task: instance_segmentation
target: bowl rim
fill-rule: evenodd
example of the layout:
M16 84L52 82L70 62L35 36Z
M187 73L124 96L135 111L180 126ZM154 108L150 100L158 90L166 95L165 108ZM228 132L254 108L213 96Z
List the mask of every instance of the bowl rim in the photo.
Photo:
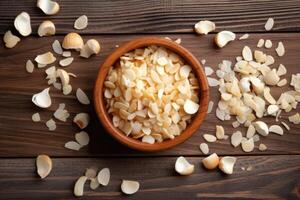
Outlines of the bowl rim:
M97 76L94 87L94 105L97 116L103 126L108 133L121 143L133 149L148 152L159 151L168 149L182 143L193 135L202 123L206 115L208 106L209 96L209 89L207 80L202 66L192 53L180 45L170 40L156 37L144 37L140 38L134 39L123 44L112 52L105 60L100 67ZM118 128L114 127L110 117L106 110L104 98L104 82L110 67L114 65L117 60L126 53L138 48L150 46L151 45L162 46L177 54L182 57L185 62L192 67L192 69L199 82L200 91L198 93L200 107L195 116L193 116L191 123L187 125L187 128L178 136L173 139L164 140L163 142L151 144L145 143L127 136L120 130Z

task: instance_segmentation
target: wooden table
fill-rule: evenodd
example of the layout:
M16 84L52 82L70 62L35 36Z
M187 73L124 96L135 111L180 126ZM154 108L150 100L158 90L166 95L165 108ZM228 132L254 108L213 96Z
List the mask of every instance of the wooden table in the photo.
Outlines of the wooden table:
M92 191L86 186L84 197L79 199L218 199L236 198L241 199L300 199L300 126L291 125L291 130L282 136L272 134L260 141L268 146L268 151L260 152L257 147L250 153L245 153L239 148L232 148L228 140L209 144L211 151L223 155L236 155L238 159L233 175L225 176L217 170L207 171L200 165L203 156L198 147L203 140L202 133L214 133L216 124L222 124L229 135L235 130L231 125L232 121L222 122L216 119L214 112L208 114L205 121L196 134L183 144L167 151L155 153L144 153L128 149L117 142L104 131L94 113L93 106L83 106L78 103L74 95L65 96L55 89L51 91L53 105L48 109L41 110L31 103L32 94L40 91L47 86L43 69L36 69L32 75L25 72L25 63L28 58L33 60L36 55L51 50L51 44L56 39L61 40L66 33L74 31L73 22L79 15L86 14L89 18L89 25L87 29L79 31L85 39L94 38L101 42L102 50L100 55L87 59L76 57L74 63L66 69L71 72L75 73L78 77L71 80L73 88L82 87L91 98L94 80L99 67L107 55L114 50L115 46L135 38L146 36L169 37L173 39L181 38L183 46L190 50L199 60L206 59L207 65L216 69L218 63L225 59L233 60L239 55L244 44L254 48L260 38L271 39L275 47L278 41L283 41L286 48L286 55L280 58L275 55L274 48L265 51L276 57L276 68L280 62L288 68L287 78L290 82L290 74L300 72L300 0L271 1L267 0L259 1L254 0L240 1L218 0L202 1L197 0L183 1L176 0L150 1L135 0L131 1L117 0L113 1L99 0L84 1L66 0L59 1L62 10L56 16L45 16L35 5L36 1L25 0L21 1L0 0L0 34L4 34L6 30L13 29L13 21L15 16L22 11L27 11L31 16L34 35L25 38L13 49L5 49L2 42L0 52L0 199L75 199L72 190L76 179L84 173L86 168L93 166L110 168L112 175L109 186ZM202 19L213 20L217 26L216 31L227 30L235 31L238 37L245 33L250 33L250 38L242 41L238 40L221 49L216 49L213 44L214 33L207 36L198 36L193 31L193 24ZM74 133L79 131L71 122L75 114L84 111L92 114L92 121L88 129L91 139L90 145L77 152L65 149L64 144L74 138ZM50 118L59 103L66 103L71 115L67 123L57 122L57 130L53 132L48 131L44 123ZM36 174L35 159L38 154L49 154L53 159L54 167L49 177L42 181ZM188 177L179 176L174 170L175 159L182 155L196 165L195 173ZM40 38L35 35L39 24L45 19L51 19L57 27L57 36ZM124 196L120 190L121 179L129 179L138 180L141 184L140 191L132 196ZM263 27L268 17L275 18L275 25L272 31L266 32ZM33 123L30 116L35 112L40 112L43 123ZM211 91L210 99L216 102L220 98L215 86ZM287 122L287 116L296 112L282 113L282 119ZM288 86L273 93L277 98ZM266 118L266 122L275 123L274 118ZM240 169L250 167L254 168L250 171ZM245 128L240 127L236 129L245 132Z

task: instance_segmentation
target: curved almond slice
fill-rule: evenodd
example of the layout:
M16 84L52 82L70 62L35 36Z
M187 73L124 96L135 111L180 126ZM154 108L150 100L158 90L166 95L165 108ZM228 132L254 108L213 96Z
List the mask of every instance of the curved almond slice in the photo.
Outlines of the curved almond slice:
M37 63L45 65L50 64L56 61L56 59L52 53L50 52L48 52L37 56L35 59L35 60Z
M196 103L188 99L187 99L184 104L184 111L189 114L194 114L198 111L199 107L199 104Z
M199 34L203 34L206 35L210 32L214 31L215 29L215 23L211 21L205 20L204 21L200 21L197 23L196 23L194 27L196 32Z
M32 116L32 121L35 122L39 122L41 120L40 115L39 113L34 113Z
M65 58L59 61L59 65L63 67L65 67L69 65L73 62L74 58L72 57L67 57L69 58Z
M110 172L109 168L102 168L104 169L100 170L97 176L97 179L100 184L104 186L107 186L109 184L110 178Z
M74 24L74 28L80 30L85 29L87 27L88 23L88 19L86 15L83 15L79 17L75 20Z
M10 30L8 31L4 34L3 39L4 42L6 47L8 48L12 48L16 46L18 42L20 42L21 39L18 37L12 34L12 33Z
M258 133L263 136L267 136L269 134L269 130L267 124L265 122L259 121L257 121L253 123L253 125Z
M252 61L253 59L253 57L251 49L247 46L245 46L242 51L242 55L244 59L244 60L248 61Z
M37 7L38 7L47 15L53 15L57 13L58 13L58 12L60 8L59 4L56 2L49 0L38 0L37 3Z
M83 196L84 188L84 186L87 180L87 177L85 176L81 176L76 182L74 188L74 195L78 197L81 196Z
M44 21L39 25L38 31L38 34L40 37L47 36L55 35L56 30L55 27L54 23L52 21L48 20Z
M90 101L88 97L85 93L81 88L78 88L76 92L76 96L78 100L81 104L87 105L90 104Z
M217 46L221 48L225 46L225 45L231 41L235 40L236 36L233 32L227 31L222 31L218 33L217 34L215 37L215 42Z
M231 135L231 144L235 147L239 146L241 142L243 137L242 138L242 133L239 131L235 132Z
M214 135L208 134L204 134L203 137L206 141L211 143L216 141L217 139Z
M154 144L155 143L155 139L150 135L144 135L142 139L142 142L150 144Z
M22 36L26 36L30 35L32 31L31 26L30 17L28 13L26 12L22 12L15 18L14 23L14 25L16 29Z
M59 41L57 40L55 40L52 44L52 48L54 52L60 55L63 53L63 50Z
M175 164L175 168L176 172L180 174L181 175L189 175L193 173L194 171L194 165L189 163L183 156L181 156L177 158Z
M64 49L70 49L81 50L84 45L82 37L79 34L75 33L69 33L64 37L63 41L62 46Z
M211 155L207 157L202 160L202 163L206 169L210 169L211 170L216 168L217 166L218 168L219 162L219 158L217 154L215 153L211 154Z
M253 138L251 138L247 140L242 142L241 145L244 152L250 152L254 150L254 143Z
M70 141L66 143L65 144L65 148L72 150L79 151L82 146L78 143L74 141Z
M87 113L80 113L78 114L74 117L73 122L81 129L83 129L87 127L89 123L90 119L89 114Z
M139 182L135 181L127 180L122 180L121 189L122 192L129 195L132 194L136 193L139 189L140 185Z
M32 73L34 69L34 65L32 61L31 60L27 60L26 65L26 70L28 73Z
M50 173L52 169L52 162L51 158L47 155L39 155L36 159L37 172L38 174L42 179L48 176Z
M219 165L219 169L225 173L226 174L231 174L233 173L233 169L236 162L237 158L229 156L226 156L222 158L221 157Z
M264 27L266 28L264 29L268 31L271 30L273 28L274 24L274 19L272 18L268 18L268 19Z
M270 125L269 132L271 132L279 135L283 135L284 132L282 128L278 125L272 125L271 127Z
M75 138L78 143L82 146L85 146L89 144L90 138L89 140L89 136L85 131L81 131L81 132L75 134Z
M275 50L278 56L280 57L284 55L285 54L285 50L284 46L282 42L279 42L277 48Z
M207 155L209 152L209 146L205 143L201 143L199 146L200 149L203 154Z
M90 56L94 54L98 54L100 52L101 48L101 47L98 41L94 39L89 39L91 40L88 40L81 50L80 52L80 56L85 58L89 58Z
M258 44L257 42L257 47L260 48L264 45L265 42L264 39L259 39Z
M41 92L33 95L32 100L33 103L38 106L42 108L46 108L50 107L52 102L51 103L51 98L49 94L49 92L50 88L47 88L45 89Z

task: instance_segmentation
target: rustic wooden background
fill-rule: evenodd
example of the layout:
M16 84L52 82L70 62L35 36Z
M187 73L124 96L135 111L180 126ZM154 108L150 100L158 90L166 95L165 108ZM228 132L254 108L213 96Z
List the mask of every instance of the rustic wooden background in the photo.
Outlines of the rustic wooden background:
M65 97L58 90L52 89L53 106L46 110L41 110L31 103L32 94L41 90L47 86L43 69L35 70L33 74L25 73L25 63L27 59L33 59L38 54L51 50L51 44L56 39L62 40L64 34L73 31L73 22L79 15L86 14L89 19L89 25L87 29L79 31L85 39L94 38L100 41L102 48L101 54L88 60L77 57L72 65L66 69L79 77L71 80L73 88L81 87L91 96L94 82L98 68L108 54L114 50L115 46L135 38L151 35L161 37L167 36L173 39L181 38L183 46L190 50L199 60L205 58L208 65L216 69L218 63L224 59L234 60L240 53L241 49L245 44L255 49L258 39L271 39L274 45L283 40L286 48L286 55L280 58L276 57L276 65L282 62L287 68L289 73L285 76L290 81L290 74L300 72L300 0L273 1L269 0L222 1L178 0L146 1L139 0L121 1L93 0L89 1L69 0L58 1L62 9L56 16L45 16L35 5L37 1L0 0L0 37L9 29L13 30L13 20L18 13L25 11L30 13L34 34L42 20L51 19L58 29L55 37L39 38L35 34L25 38L13 49L6 49L1 41L0 55L0 199L75 199L72 190L76 179L83 174L87 167L96 166L100 168L110 167L112 175L109 187L100 187L95 192L86 187L85 194L81 199L224 199L232 198L245 199L300 199L300 126L291 125L291 131L283 136L272 134L260 140L269 147L265 152L258 151L257 146L252 153L245 153L239 148L232 148L228 140L209 144L211 152L215 152L221 155L233 155L238 157L234 175L228 176L223 175L218 170L209 172L202 168L200 162L203 157L198 147L203 140L202 133L214 133L216 124L222 124L229 135L234 131L230 122L221 122L216 119L214 112L208 114L205 121L197 133L183 144L167 151L156 153L144 153L131 150L123 146L107 135L94 115L93 107L80 105L73 94ZM227 29L235 32L240 36L245 33L250 33L250 39L233 42L222 49L216 49L213 44L214 33L204 37L196 35L193 31L193 24L202 19L212 20L217 24L217 31ZM70 122L75 114L83 111L91 113L93 119L88 129L91 139L91 144L78 152L63 148L66 141L72 140L78 129ZM33 123L30 116L35 112L40 112L43 122L48 120L59 103L66 103L71 115L67 123L58 122L56 132L48 132L44 123ZM53 159L54 167L49 177L41 181L35 172L35 157L39 154L49 154ZM181 155L186 156L196 167L195 173L188 177L181 177L174 172L174 160ZM120 190L121 179L135 179L141 183L140 191L132 196L124 196ZM272 31L266 32L263 27L268 17L275 18L275 25ZM212 88L210 99L216 102L219 98L217 88ZM240 167L246 167L252 166L252 171L243 171ZM275 55L274 48L265 51ZM267 118L267 122L276 123L273 118ZM282 90L276 90L275 96L279 96ZM287 115L283 113L283 120L287 121ZM238 129L244 131L243 127Z

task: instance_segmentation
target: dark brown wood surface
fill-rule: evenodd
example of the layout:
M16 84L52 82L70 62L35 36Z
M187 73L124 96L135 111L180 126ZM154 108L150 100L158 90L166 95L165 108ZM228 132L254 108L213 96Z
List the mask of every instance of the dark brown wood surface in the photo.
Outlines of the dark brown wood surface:
M119 45L132 39L144 36L169 37L173 39L181 38L183 46L189 50L200 60L207 59L206 65L215 69L224 58L233 61L240 54L243 46L248 45L255 50L258 39L271 39L275 48L278 41L283 41L286 49L286 55L279 58L273 48L265 51L275 57L275 68L282 62L288 70L286 77L290 82L291 74L299 73L300 53L300 0L272 1L256 1L252 0L242 1L195 1L143 1L139 0L131 1L75 1L67 0L59 1L62 10L56 16L45 16L35 5L36 1L15 1L1 0L0 5L0 30L1 38L6 30L13 29L13 21L15 16L22 11L27 11L31 16L34 34L39 23L47 19L52 19L57 28L58 36L43 38L32 36L24 38L14 49L5 49L1 41L0 53L0 199L75 199L72 191L75 180L90 166L109 167L112 172L112 182L107 188L100 188L93 192L86 188L85 199L227 199L231 198L244 199L300 199L300 130L299 125L290 125L291 129L282 136L271 134L257 143L254 151L246 154L239 148L233 148L228 140L209 144L210 150L221 155L231 155L238 156L234 175L226 176L216 170L209 173L201 167L200 163L203 156L199 149L199 144L204 141L202 137L204 133L214 134L216 124L223 124L226 134L230 135L237 130L241 130L244 134L246 129L241 127L235 129L231 126L232 121L222 122L215 117L215 105L212 113L208 114L203 124L196 134L179 146L166 151L154 153L145 153L132 150L120 144L107 134L97 119L92 105L86 106L79 104L74 95L64 96L52 86L51 93L53 104L49 109L39 109L31 103L32 94L38 92L47 87L44 69L35 69L32 75L25 72L25 63L28 58L33 60L36 55L52 50L51 45L55 39L62 40L63 34L73 31L73 23L77 16L84 14L89 16L89 27L81 32L84 39L95 38L101 43L102 50L100 54L89 59L78 58L78 52L71 52L76 58L71 66L66 67L66 71L75 73L78 77L70 79L73 88L83 88L92 99L93 86L99 66L110 53ZM214 34L199 36L192 32L194 23L202 19L208 19L217 23L217 31L225 29L235 31L238 38L245 32L250 33L250 38L242 41L236 40L221 50L214 47L213 42ZM89 112L93 117L88 129L91 139L90 145L77 152L63 148L66 142L74 139L74 134L79 131L71 122L77 112ZM40 180L35 173L35 157L42 153L50 155L54 162L53 173L45 180ZM59 103L64 103L71 116L66 123L57 122L57 130L53 132L48 131L45 123L52 115ZM190 161L196 165L195 173L189 177L181 177L174 172L174 160L181 155L187 156ZM135 179L141 181L141 191L130 197L122 195L119 188L121 179ZM264 32L264 25L268 17L275 17L275 28L269 32ZM33 123L30 116L36 112L41 112L42 123ZM217 103L219 96L216 87L210 89L210 99ZM282 91L291 89L288 85L280 89L272 89L272 94L278 97ZM282 119L288 123L287 116L300 111L299 106L289 114L282 112ZM263 152L258 150L258 143L267 144L268 150ZM274 118L264 118L268 124L277 124ZM254 170L247 172L240 168L252 166Z

